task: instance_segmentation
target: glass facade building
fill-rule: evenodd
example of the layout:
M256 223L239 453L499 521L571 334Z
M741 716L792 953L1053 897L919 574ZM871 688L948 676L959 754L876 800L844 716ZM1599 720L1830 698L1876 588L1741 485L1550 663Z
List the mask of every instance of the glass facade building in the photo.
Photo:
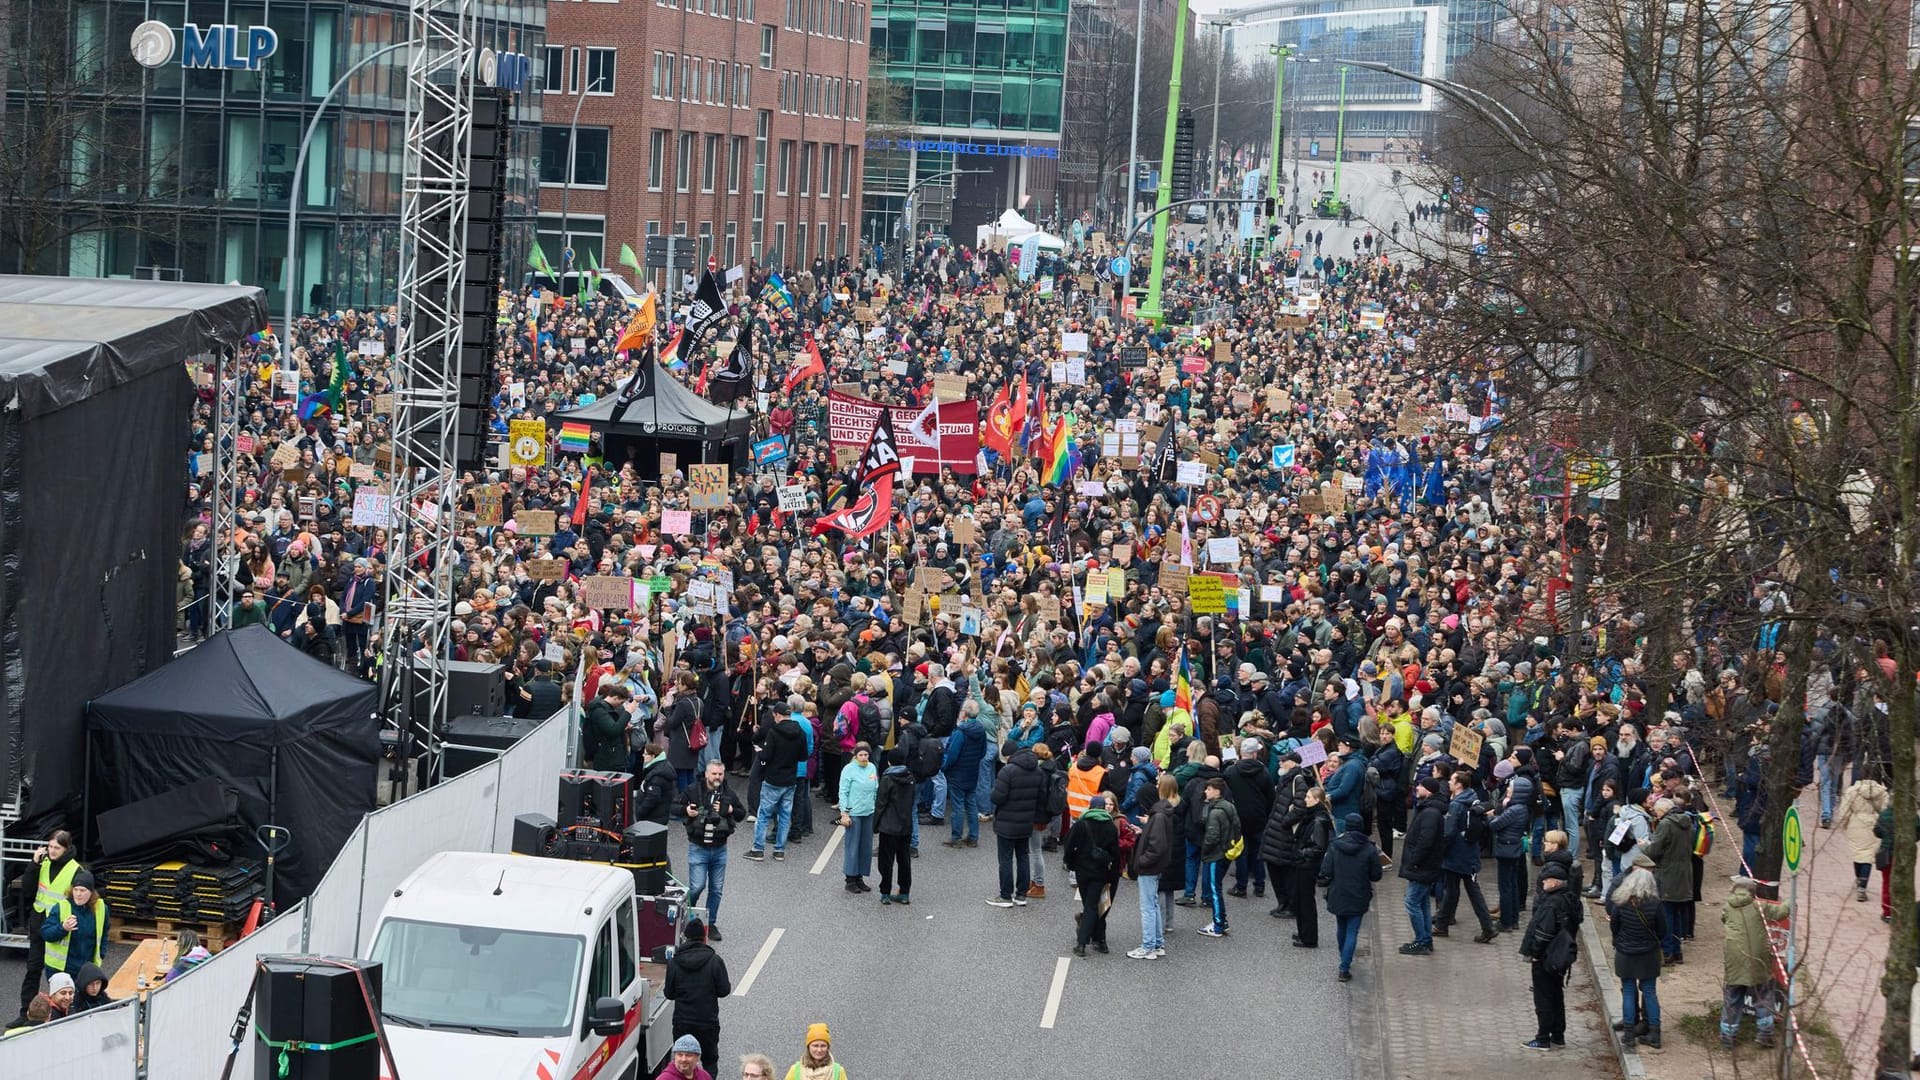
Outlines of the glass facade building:
M291 200L299 199L299 236L294 244L296 305L300 310L385 305L395 302L405 125L405 50L381 57L357 72L322 114L311 141L303 182L294 191L293 174L303 134L329 90L353 64L406 34L407 7L399 3L280 0L262 3L15 0L6 33L6 75L0 124L16 144L0 156L0 214L14 217L15 226L0 225L0 269L74 275L241 282L266 288L271 311L283 307ZM135 26L152 19L178 31L184 24L272 27L278 49L256 70L192 69L174 60L149 69L133 61L129 45ZM535 206L541 95L516 95L507 197L509 252L528 248ZM544 36L545 4L536 0L497 0L479 5L478 47L537 56ZM39 161L15 161L16 150L37 146ZM34 172L65 177L65 184L31 182Z
M1062 133L1068 37L1068 0L878 0L871 9L869 136L892 133L895 146L871 141L866 159L864 235L873 242L891 239L902 216L908 190L917 180L955 169L972 174L955 181L954 220L967 225L988 206L1010 205L1009 190L1033 195L1042 161L1048 186ZM1039 149L1039 153L1001 155L973 151L1008 144ZM960 148L899 149L900 142L954 144Z

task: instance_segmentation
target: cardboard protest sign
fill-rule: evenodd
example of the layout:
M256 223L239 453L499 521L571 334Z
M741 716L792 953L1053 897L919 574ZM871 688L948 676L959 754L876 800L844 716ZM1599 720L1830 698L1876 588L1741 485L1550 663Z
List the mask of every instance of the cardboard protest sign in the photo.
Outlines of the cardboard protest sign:
M1219 577L1208 574L1198 574L1191 577L1188 582L1188 593L1194 614L1225 614L1226 606L1223 581Z
M1183 596L1188 594L1191 577L1190 568L1175 562L1162 563L1159 575L1158 584L1170 595Z
M517 512L514 519L516 530L520 535L527 536L553 535L556 530L556 513L551 511L527 510L523 509Z
M277 446L270 457L269 462L273 468L284 471L297 465L301 459L299 450L292 443L284 442Z
M504 500L503 489L498 485L480 485L474 489L474 509L477 526L488 527L498 526L502 523L504 510L503 504Z
M594 575L582 579L580 594L583 602L590 608L624 610L633 604L632 579L626 577L607 575Z
M527 563L527 571L530 578L537 581L558 581L564 579L566 572L566 562L558 559L536 559Z
M678 470L677 453L661 452L660 457L660 474L663 478L670 476Z
M955 542L964 547L970 547L976 542L977 534L977 525L973 519L963 517L950 520L950 524Z
M1038 604L1038 614L1042 619L1057 625L1062 622L1062 612L1060 599L1057 595L1049 594L1043 594L1036 597Z
M726 463L713 464L693 464L688 467L689 477L690 507L697 510L723 510L727 504L727 493L730 482L730 468Z
M376 480L376 471L372 463L360 463L356 462L351 464L348 472L349 478L358 483L369 483Z
M969 390L969 379L963 375L938 374L933 377L933 388L934 396L937 401L950 401L954 402L966 400Z
M1469 767L1477 765L1484 737L1465 723L1456 723L1453 727L1448 753L1458 762Z

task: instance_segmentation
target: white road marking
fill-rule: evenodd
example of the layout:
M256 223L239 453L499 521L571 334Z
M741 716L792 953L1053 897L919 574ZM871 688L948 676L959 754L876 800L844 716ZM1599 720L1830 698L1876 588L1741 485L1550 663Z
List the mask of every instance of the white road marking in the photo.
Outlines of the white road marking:
M831 837L817 858L810 871L811 875L820 875L831 860L842 840L846 830L842 827L836 825Z
M1041 1029L1050 1029L1054 1028L1058 1010L1064 991L1071 958L1063 956L1058 958L1051 985L1040 1024Z
M748 968L742 981L734 990L731 997L742 998L746 996L785 933L784 928L775 927L771 931Z

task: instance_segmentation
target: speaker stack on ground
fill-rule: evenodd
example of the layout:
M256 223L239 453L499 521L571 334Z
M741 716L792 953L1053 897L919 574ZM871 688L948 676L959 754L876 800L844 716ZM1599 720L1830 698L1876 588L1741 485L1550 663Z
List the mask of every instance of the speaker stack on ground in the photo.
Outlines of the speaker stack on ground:
M498 757L543 721L535 719L484 715L450 715L443 736L442 748L444 777L450 779L477 768Z
M489 428L487 415L495 378L493 361L498 344L498 300L503 269L501 262L512 95L502 87L475 87L469 169L471 195L466 234L466 259L461 291L462 343L458 360L458 421L456 431L456 460L460 469L483 469L493 464L488 453Z
M293 956L265 956L257 972L253 1021L260 1043L254 1069L255 1080L375 1080L381 1073L381 1053L374 1029L381 999L381 964L352 958Z
M633 821L630 795L633 777L627 773L580 771L560 775L558 820L539 814L524 814L515 818L511 850L517 854L612 864L627 869L635 876L635 892L642 897L666 897L672 892L668 852L669 826L651 821Z

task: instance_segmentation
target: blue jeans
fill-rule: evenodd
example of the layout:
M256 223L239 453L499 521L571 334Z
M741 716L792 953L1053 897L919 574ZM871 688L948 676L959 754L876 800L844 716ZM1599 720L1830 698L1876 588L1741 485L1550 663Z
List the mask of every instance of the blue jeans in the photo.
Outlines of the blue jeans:
M1425 883L1409 881L1405 890L1404 907L1409 917L1414 937L1414 944L1432 947L1432 919L1431 902L1438 889L1438 883Z
M1193 898L1196 894L1196 890L1203 889L1206 884L1201 875L1200 846L1189 841L1186 845L1186 853L1184 879L1185 885L1184 894L1186 898Z
M979 789L963 790L949 784L948 793L948 821L951 839L962 839L964 821L965 839L977 841L979 833L979 803L977 797Z
M1258 859L1257 845L1247 845L1241 857L1234 862L1234 886L1244 892L1250 875L1256 889L1264 890L1267 878L1266 865Z
M699 908L703 893L707 893L707 921L710 926L717 926L717 918L721 903L727 865L727 850L724 844L711 847L689 842L688 858L689 882L686 904L689 909Z
M1844 779L1845 762L1824 754L1815 756L1815 768L1820 780L1820 818L1822 822L1830 821L1835 811L1837 799Z
M1568 833L1568 851L1580 852L1580 840L1579 825L1584 803L1584 790L1574 790L1562 789L1560 795L1563 814L1561 828Z
M778 786L763 782L754 833L753 849L757 851L765 850L768 826L777 819L777 830L775 836L775 850L783 852L788 838L795 795L795 786Z
M1336 916L1336 936L1339 952L1339 970L1344 973L1349 972L1356 949L1359 932L1364 918L1364 914Z
M1682 949L1680 934L1685 915L1685 903L1662 902L1667 930L1661 942L1663 954L1669 957L1681 955Z
M1141 949L1157 949L1165 946L1159 887L1160 874L1143 875L1137 877L1142 930Z
M1226 864L1225 860L1211 860L1203 863L1203 890L1209 903L1212 915L1212 925L1215 930L1226 931L1228 927L1224 891L1222 887Z
M1624 1023L1631 1027L1642 1018L1651 1029L1660 1026L1660 1010L1657 992L1657 978L1636 980L1621 979L1622 1005L1622 1016ZM1638 1015L1638 999L1644 1001L1645 1009L1644 1019Z
M989 739L989 753L983 754L976 787L977 803L976 808L979 813L989 813L990 809L987 805L987 800L992 788L994 777L994 764L999 743Z

